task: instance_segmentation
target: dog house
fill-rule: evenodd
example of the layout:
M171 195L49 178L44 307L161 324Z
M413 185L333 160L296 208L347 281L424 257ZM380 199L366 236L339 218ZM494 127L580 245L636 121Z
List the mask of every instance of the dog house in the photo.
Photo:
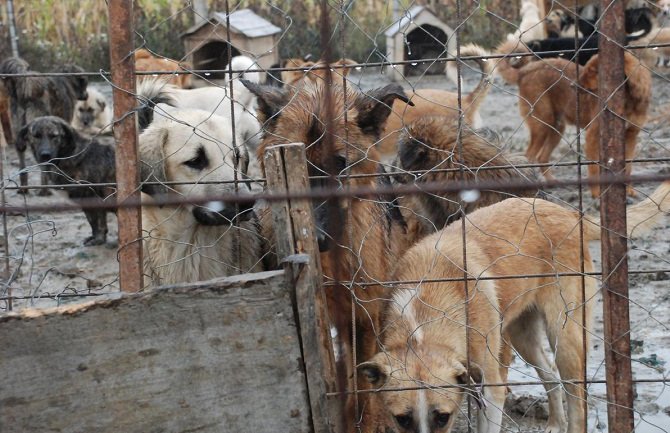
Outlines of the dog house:
M226 13L216 12L211 13L208 19L188 29L182 36L187 58L196 70L209 69L225 69L228 63L229 50L232 57L239 55L245 55L254 59L260 67L266 69L279 62L279 55L277 46L281 29L255 13L249 9L241 9L233 12L227 17ZM224 72L211 73L210 79L218 79L223 78ZM229 21L230 28L226 29Z
M403 76L426 73L431 74L445 73L445 62L421 61L423 59L431 59L456 55L456 43L454 31L437 17L435 13L425 6L413 6L386 30L387 58L390 62L407 61L417 61L406 65L398 65L392 68L393 72L390 76L395 81L401 80Z

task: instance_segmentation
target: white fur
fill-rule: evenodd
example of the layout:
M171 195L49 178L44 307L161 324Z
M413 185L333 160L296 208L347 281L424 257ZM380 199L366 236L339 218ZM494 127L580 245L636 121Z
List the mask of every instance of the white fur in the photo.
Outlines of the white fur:
M234 74L234 79L241 78L257 83L261 82L261 72L248 72L251 71L260 69L258 64L254 60L249 57L242 55L238 56L234 56L231 60L229 69L233 71L245 71L243 72L238 72Z
M113 117L111 104L104 95L90 85L87 89L88 97L86 101L77 101L75 105L75 110L72 125L75 129L81 133L93 135L103 133L111 133L111 129ZM82 120L83 113L88 110L92 110L94 121L86 126Z
M523 0L520 12L522 18L518 28L514 33L507 36L508 40L519 40L526 42L544 38L544 32L542 20L540 16L539 9L536 3L532 0Z
M398 288L393 295L393 300L391 308L393 308L397 314L405 320L408 328L415 331L411 334L416 340L417 342L421 342L423 338L423 332L415 314L413 303L418 294L418 290L414 289Z

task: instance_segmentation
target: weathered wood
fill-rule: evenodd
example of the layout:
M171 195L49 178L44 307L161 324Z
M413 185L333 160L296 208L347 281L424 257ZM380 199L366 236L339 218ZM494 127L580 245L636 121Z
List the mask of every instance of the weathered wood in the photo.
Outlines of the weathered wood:
M0 369L7 373L0 383L0 431L5 432L216 432L306 432L310 430L306 388L292 303L283 270L225 278L191 285L174 286L136 294L120 295L114 298L73 307L0 316Z
M299 319L306 375L315 433L333 432L336 419L334 415L335 405L329 406L326 396L327 392L335 390L336 371L329 331L329 322L325 295L322 289L322 275L311 200L305 199L296 199L285 202L273 202L272 207L273 220L277 241L277 252L280 260L286 260L292 256L301 255L309 258L308 262L299 264L286 263L286 267L290 268L296 291L296 305ZM267 183L270 190L282 193L296 193L303 192L309 188L309 183L304 145L299 143L268 147L264 156Z

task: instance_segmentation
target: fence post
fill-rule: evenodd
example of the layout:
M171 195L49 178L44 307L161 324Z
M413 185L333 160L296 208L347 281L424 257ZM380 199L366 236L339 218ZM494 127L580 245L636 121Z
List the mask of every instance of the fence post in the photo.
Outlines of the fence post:
M138 201L140 197L136 118L135 80L133 14L133 0L109 0L110 37L110 56L113 88L114 122L113 128L116 144L116 162L117 202L122 202L127 199ZM119 252L119 283L122 291L133 292L141 290L142 281L141 210L138 206L117 209Z
M610 185L602 185L600 201L602 228L602 268L607 400L608 404L608 424L610 433L628 433L634 431L633 396L630 339L626 215L626 187L622 182ZM600 9L602 13L599 40L599 96L602 106L600 122L600 174L624 176L625 171L625 118L619 115L624 113L623 83L625 79L623 46L625 42L624 15L624 2L615 0L600 0Z
M302 347L314 433L328 433L334 431L333 422L334 418L332 411L329 416L329 407L326 395L329 390L334 390L335 364L331 348L326 300L322 284L322 275L311 200L307 199L292 199L271 204L277 254L279 258L284 264L287 275L295 289L297 315L299 323ZM305 191L309 188L305 150L304 145L300 143L270 146L263 156L268 189L278 193L297 193Z

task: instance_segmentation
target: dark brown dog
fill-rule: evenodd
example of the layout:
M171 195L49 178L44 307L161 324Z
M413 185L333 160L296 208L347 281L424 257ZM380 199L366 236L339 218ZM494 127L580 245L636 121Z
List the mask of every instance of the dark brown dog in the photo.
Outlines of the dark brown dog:
M599 102L595 95L598 87L598 56L594 56L581 70L578 78L575 64L563 59L548 59L538 62L531 62L519 70L519 106L522 118L526 121L530 134L530 141L526 156L531 162L548 163L551 154L559 143L567 124L587 128L585 148L586 156L592 160L598 160L598 141L600 122L597 116L600 111ZM625 103L624 113L617 113L627 120L625 136L626 158L630 159L634 156L637 138L640 129L646 121L651 95L651 76L647 68L631 54L625 53L624 66L626 80L623 84ZM588 165L589 176L597 177L599 169L597 165ZM579 117L576 111L577 91L581 92ZM599 196L599 187L596 185L591 187L593 197ZM625 173L630 174L632 166L628 164ZM634 190L630 186L628 190L629 195L634 195Z
M5 77L3 80L10 99L13 129L17 131L39 116L57 116L69 123L73 119L76 100L86 100L88 96L86 90L88 81L85 76L70 75L62 76ZM8 58L0 63L0 74L18 74L35 73L30 71L28 63L19 58ZM25 170L25 158L23 152L19 151L19 159L21 172L20 177L21 186L27 186L27 174ZM75 65L65 65L53 72L70 73L84 72L81 68ZM39 195L46 195L50 193L47 189L41 189ZM42 184L47 184L47 176L42 174ZM20 191L26 193L25 189Z
M422 185L428 183L440 183L447 185L460 181L476 182L481 181L492 181L499 182L500 186L494 190L481 190L470 197L466 196L462 211L467 213L514 196L532 197L538 195L538 189L531 187L527 189L508 189L506 183L521 181L536 182L541 179L541 174L538 170L526 167L516 168L515 165L529 164L522 155L510 155L494 145L500 141L493 131L464 129L461 133L462 154L457 143L458 123L454 119L437 116L421 118L407 126L407 131L401 136L398 146L398 156L393 166L402 171L415 172L393 176L398 183ZM461 217L461 195L457 192L440 192L403 196L399 198L402 210L413 242L450 224Z
M68 196L75 201L79 199L98 199L101 203L115 193L113 187L86 186L90 183L115 183L115 155L113 147L101 144L95 138L86 138L78 134L75 129L61 118L53 116L37 117L18 132L16 140L17 150L24 152L29 146L37 161L47 167L49 179L53 184L75 184L80 186L66 189ZM107 231L106 210L83 209L92 230L92 235L83 242L86 246L105 244Z

